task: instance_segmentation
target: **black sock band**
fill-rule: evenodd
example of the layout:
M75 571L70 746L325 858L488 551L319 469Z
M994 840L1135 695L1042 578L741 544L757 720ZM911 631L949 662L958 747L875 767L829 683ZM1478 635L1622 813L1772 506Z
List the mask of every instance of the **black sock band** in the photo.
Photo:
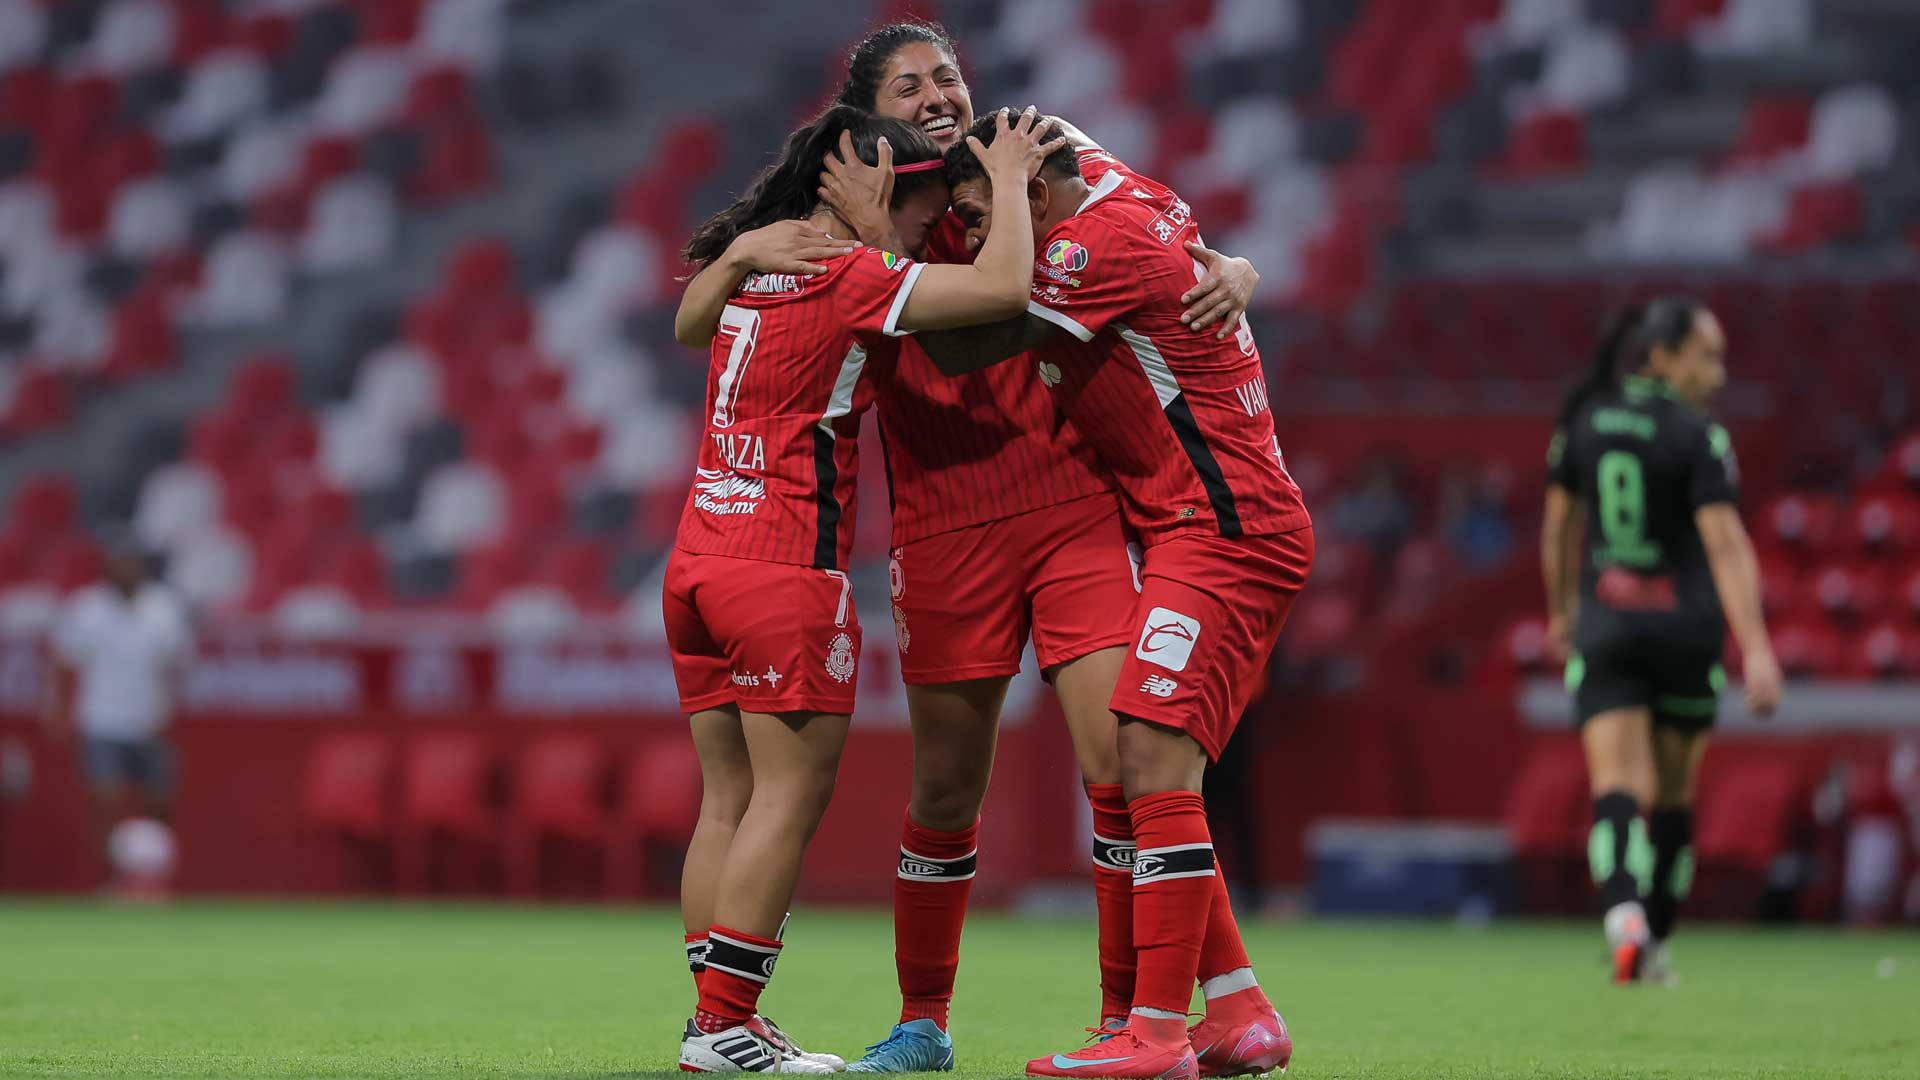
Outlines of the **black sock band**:
M1652 855L1638 801L1628 792L1613 790L1596 797L1593 805L1594 823L1589 842L1589 860L1593 879L1600 890L1603 906L1609 909L1618 904L1639 899L1643 891L1642 883L1650 879Z
M1645 901L1649 930L1654 940L1665 940L1670 934L1676 921L1678 904L1688 895L1693 874L1693 853L1692 849L1693 811L1687 806L1657 807L1649 817L1649 832L1654 854L1651 880Z

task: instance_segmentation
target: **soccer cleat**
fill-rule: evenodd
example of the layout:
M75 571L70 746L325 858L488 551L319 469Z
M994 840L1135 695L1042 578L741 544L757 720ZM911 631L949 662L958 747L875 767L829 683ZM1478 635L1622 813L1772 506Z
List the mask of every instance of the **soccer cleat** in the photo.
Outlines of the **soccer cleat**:
M680 1048L679 1067L682 1071L710 1073L829 1073L836 1071L829 1066L786 1055L777 1041L777 1037L761 1018L755 1017L745 1023L711 1034L703 1032L690 1020L687 1025Z
M1114 1016L1104 1018L1099 1026L1086 1029L1091 1035L1090 1041L1094 1043L1102 1043L1111 1039L1116 1035L1127 1028L1127 1020L1123 1017Z
M1680 976L1672 967L1668 944L1664 941L1657 941L1649 945L1641 961L1640 979L1647 984L1671 988L1679 986Z
M1030 1076L1124 1078L1157 1078L1161 1080L1194 1080L1198 1076L1196 1058L1190 1045L1160 1046L1142 1041L1129 1027L1070 1054L1056 1054L1030 1060L1025 1073Z
M1266 1076L1275 1070L1284 1073L1290 1064L1292 1041L1284 1021L1275 1010L1216 1021L1211 1015L1191 1028L1188 1036L1196 1054L1199 1077Z
M1620 985L1629 985L1640 978L1643 961L1650 943L1648 927L1641 904L1637 901L1627 901L1615 905L1605 914L1603 927L1611 952L1613 981Z
M785 1056L811 1062L825 1067L830 1071L841 1071L847 1068L847 1062L837 1055L821 1052L809 1052L800 1047L793 1038L769 1018L757 1015L757 1020L764 1024L773 1041Z
M862 1073L903 1073L952 1071L956 1059L950 1035L932 1020L923 1018L895 1025L886 1039L869 1047L862 1057L846 1066L846 1071Z

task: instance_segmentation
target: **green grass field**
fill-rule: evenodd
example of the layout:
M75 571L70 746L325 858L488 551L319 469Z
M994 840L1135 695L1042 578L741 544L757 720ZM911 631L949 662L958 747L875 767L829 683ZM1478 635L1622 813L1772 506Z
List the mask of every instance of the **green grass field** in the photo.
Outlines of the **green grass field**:
M421 905L187 905L162 908L0 903L0 1077L676 1077L676 1037L692 1006L676 918L668 911ZM1261 977L1293 1027L1298 1049L1290 1078L1662 1077L1920 1077L1920 935L1696 929L1675 947L1685 981L1677 990L1607 987L1596 930L1583 925L1514 924L1469 931L1446 924L1300 923L1247 925ZM1076 1045L1097 1004L1091 923L982 917L969 926L953 1025L962 1076L1015 1076L1027 1057ZM884 1034L895 1008L889 924L878 914L801 913L764 1009L811 1047L851 1053Z

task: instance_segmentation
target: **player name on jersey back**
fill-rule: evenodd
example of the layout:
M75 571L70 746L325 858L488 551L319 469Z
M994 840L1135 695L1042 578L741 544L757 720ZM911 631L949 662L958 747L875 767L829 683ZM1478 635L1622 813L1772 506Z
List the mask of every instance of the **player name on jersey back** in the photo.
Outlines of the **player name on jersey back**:
M693 480L676 535L676 545L687 551L828 568L844 568L854 524L859 416L872 403L872 369L895 364L899 315L918 276L919 265L901 256L869 247L829 261L824 275L752 274L734 291L711 347L706 399L706 427Z
M1029 311L1061 328L1033 353L1039 379L1116 480L1130 524L1151 544L1195 528L1229 537L1287 532L1311 523L1298 488L1287 472L1277 439L1259 353L1244 318L1226 340L1184 326L1182 296L1205 272L1184 247L1200 238L1189 205L1172 191L1102 154L1081 156L1092 190L1078 211L1044 237L1036 264Z

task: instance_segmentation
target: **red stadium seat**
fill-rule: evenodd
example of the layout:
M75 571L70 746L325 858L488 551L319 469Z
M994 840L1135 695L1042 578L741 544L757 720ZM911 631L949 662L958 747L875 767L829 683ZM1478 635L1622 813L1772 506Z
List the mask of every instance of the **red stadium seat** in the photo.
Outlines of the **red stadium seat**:
M15 529L25 528L30 531L51 531L68 529L76 523L77 505L72 479L64 474L43 473L32 477L17 488L12 498L7 516L9 526Z
M1760 241L1758 246L1763 251L1778 254L1801 253L1859 233L1864 223L1864 200L1858 183L1849 181L1803 187L1794 191L1790 197L1786 220L1778 231Z
M1838 506L1831 496L1794 492L1777 497L1764 508L1760 530L1783 550L1798 554L1825 549L1837 526Z
M1878 615L1890 599L1887 582L1880 568L1868 562L1846 562L1823 565L1813 576L1810 588L1813 603L1830 618L1846 621L1867 620Z
M1585 871L1586 836L1591 820L1591 804L1585 763L1577 742L1565 737L1539 743L1514 780L1507 799L1504 820L1513 853L1517 898L1523 911L1542 913L1569 913L1584 909L1590 888Z
M392 750L385 737L366 733L335 733L323 737L307 758L299 801L300 831L309 857L299 860L311 883L327 891L347 891L366 887L369 880L383 885L390 876L389 858Z
M1862 499L1854 506L1850 517L1854 541L1862 551L1881 556L1896 556L1910 552L1920 545L1920 499L1880 495Z
M1719 764L1709 756L1697 808L1695 846L1698 870L1690 903L1701 913L1714 917L1751 917L1757 914L1775 860L1790 851L1794 831L1810 813L1804 761L1789 750L1770 757Z
M452 732L418 737L406 749L402 769L402 793L396 833L396 880L404 892L432 891L437 882L436 867L438 850L448 846L470 856L476 848L491 847L499 819L490 792L493 765L486 745L478 736Z
M610 893L622 897L669 894L674 875L666 872L672 853L683 852L698 820L701 797L700 768L690 740L675 737L656 740L641 747L626 764L614 825L609 837L608 868Z
M518 754L513 783L514 801L506 833L508 891L519 896L537 896L542 886L543 853L549 838L592 844L596 852L603 854L609 817L605 759L595 739L578 735L546 735Z
M1844 667L1839 634L1835 629L1822 623L1802 621L1787 621L1773 630L1773 641L1779 662L1784 672L1791 677L1829 677L1839 674Z
M11 410L4 416L0 416L0 437L17 437L30 435L56 428L66 423L71 409L70 391L65 378L56 372L45 368L29 367L16 385Z
M1887 621L1870 627L1849 644L1850 674L1857 678L1908 679L1920 677L1920 629L1910 624Z
M1497 165L1499 174L1510 177L1525 177L1559 175L1582 168L1586 161L1584 119L1578 112L1542 111L1531 116L1514 131Z
M1783 152L1803 147L1809 139L1812 114L1811 102L1802 97L1781 97L1755 100L1749 104L1739 137L1727 156L1730 163L1747 163L1771 158Z

